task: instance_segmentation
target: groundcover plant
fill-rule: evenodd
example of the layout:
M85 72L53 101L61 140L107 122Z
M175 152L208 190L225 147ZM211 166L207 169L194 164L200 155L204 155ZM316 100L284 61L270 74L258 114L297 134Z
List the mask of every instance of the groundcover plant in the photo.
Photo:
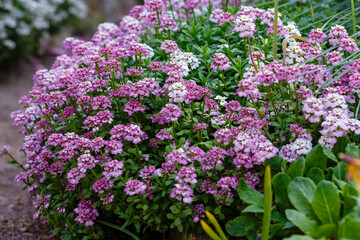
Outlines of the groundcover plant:
M87 10L86 6L82 0L2 0L0 3L0 62L3 68L7 61L26 56L33 52L36 47L38 46L40 39L47 35L59 25L72 18L83 18L86 16Z
M150 0L143 5L134 7L119 25L108 23L100 24L90 42L68 37L63 45L69 54L57 57L51 69L38 70L34 76L34 88L19 101L26 107L11 114L15 125L23 126L20 131L25 135L22 150L26 156L26 162L17 164L24 170L15 178L16 182L25 183L36 208L34 217L50 226L55 237L63 239L117 239L140 236L144 239L157 233L166 235L173 229L187 233L201 230L199 220L205 217L205 210L212 212L224 223L240 214L251 214L243 219L243 226L252 226L251 233L235 234L255 239L260 227L251 219L261 217L265 207L260 203L265 165L270 164L273 174L283 173L273 184L276 197L273 221L283 221L272 229L273 237L278 238L309 231L293 223L297 213L291 216L284 212L293 206L303 214L311 214L311 220L327 223L325 216L318 217L318 211L303 212L287 189L306 181L295 177L311 178L311 192L299 201L307 206L311 205L315 183L323 186L322 181L338 178L335 187L345 187L345 162L339 167L338 152L345 152L357 155L360 130L359 111L360 71L359 48L345 27L331 22L317 24L321 28L305 29L305 33L300 32L295 22L282 22L280 13L273 9L240 5L239 1L172 1ZM285 17L294 19L293 12L309 6L294 3L287 6ZM353 193L349 198L356 197L357 189L350 184ZM274 38L284 49L273 47ZM351 200L350 210L356 206ZM1 151L7 153L8 146ZM337 221L339 214L332 221Z

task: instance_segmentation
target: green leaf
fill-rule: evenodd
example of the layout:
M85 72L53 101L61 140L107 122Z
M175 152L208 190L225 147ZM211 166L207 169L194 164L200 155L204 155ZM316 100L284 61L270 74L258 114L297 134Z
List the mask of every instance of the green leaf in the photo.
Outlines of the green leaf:
M326 147L324 147L324 153L326 157L327 155L327 158L337 163L339 162L338 159L332 151L331 151Z
M329 238L338 236L337 235L337 225L333 224L323 224L325 225L321 225L314 228L310 235L315 238L327 237Z
M291 180L291 179L287 174L283 173L278 173L273 177L272 181L272 185L274 190L275 196L275 202L280 209L284 211L289 208L290 208L290 202L288 196L288 185L290 184Z
M349 184L348 184L344 186L342 192L344 198L344 202L343 213L344 216L351 212L356 205L357 207L358 196L359 198L359 193L357 189L353 186Z
M260 193L252 188L246 183L244 179L240 179L237 189L238 189L238 193L241 200L246 203L254 206L250 209L256 210L265 208L264 207L264 195Z
M327 165L327 157L324 153L324 149L325 147L321 145L316 145L308 154L305 159L305 170L306 174L311 168L316 167L321 168L319 169L325 170Z
M184 137L181 137L177 145L178 148L182 146L186 140Z
M360 230L360 224L359 207L357 207L353 212L348 215L341 221L338 232L338 239L355 240L359 240L360 238L360 233L359 228Z
M323 224L332 223L337 223L340 212L340 198L338 190L335 184L326 180L322 180L319 184L315 190L314 199L312 203L313 208L316 214Z
M253 217L247 216L240 216L227 222L225 225L226 230L231 236L236 237L246 236L249 231L250 230L254 230L255 226L259 224L257 219Z
M289 168L286 172L287 176L288 174L292 180L293 179L298 176L302 177L304 172L305 166L305 159L302 157L295 160L295 161L291 163Z
M335 156L338 156L339 153L344 153L346 148L349 143L351 143L348 137L346 136L344 137L338 138L336 143L333 149L332 148L332 152L333 152Z
M176 219L176 216L173 214L169 213L165 216L167 216L167 218L172 220Z
M99 220L96 221L98 222L108 226L123 232L128 235L132 237L132 238L136 240L140 240L140 238L136 236L136 235L129 231L125 229L123 229L119 226L105 221Z
M319 168L317 167L313 167L315 168L311 168L307 175L307 177L314 181L315 184L317 184L323 180L324 180L324 175L323 171Z
M351 143L347 145L345 149L345 153L355 157L360 157L360 149L353 143Z
M248 206L241 212L246 213L260 213L264 212L264 208L262 206L256 205L250 205Z
M343 180L344 181L346 177L346 168L348 164L342 161L334 168L333 175L335 177L339 180Z
M283 240L313 240L313 238L307 236L299 235L292 235L292 236L288 238L284 238Z
M287 219L291 222L303 232L306 234L310 234L311 231L317 226L317 222L314 220L309 219L304 213L292 209L288 209L285 211Z
M277 172L278 173L282 171L282 167L283 165L284 159L278 155L277 155L272 158L268 160L266 160L265 165L270 165L271 170L271 174L274 176Z
M316 186L312 180L308 178L301 177L297 177L289 184L288 189L288 196L290 201L297 210L311 217L313 218L311 219L316 219L315 213L314 212L312 208L312 202L314 198L314 194L316 187Z

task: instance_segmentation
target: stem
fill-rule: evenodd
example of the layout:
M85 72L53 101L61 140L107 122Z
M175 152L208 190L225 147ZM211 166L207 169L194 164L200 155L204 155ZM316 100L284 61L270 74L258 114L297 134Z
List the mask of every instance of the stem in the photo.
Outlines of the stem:
M135 144L136 152L137 157L140 162L140 160L139 149L137 144Z
M23 165L18 162L7 150L6 153L15 163L16 161L16 163L22 170L27 171L23 166Z
M274 33L273 46L273 50L274 60L276 60L277 56L277 35L278 19L278 0L275 0L274 13Z
M176 146L176 137L175 124L175 120L172 124L173 130L173 136L175 143Z
M356 24L355 13L354 0L351 0L352 16L353 30L353 34L356 34ZM354 39L357 44L357 38Z
M125 71L124 58L121 58L121 62L122 72L122 76L123 82L125 85Z
M296 120L297 124L299 122L298 118L299 102L297 91L296 84L294 84L294 93L296 97L296 103L295 110Z
M266 168L265 173L264 193L264 207L263 224L261 238L261 240L268 240L269 236L270 224L271 216L272 198L271 179L271 173L269 164Z

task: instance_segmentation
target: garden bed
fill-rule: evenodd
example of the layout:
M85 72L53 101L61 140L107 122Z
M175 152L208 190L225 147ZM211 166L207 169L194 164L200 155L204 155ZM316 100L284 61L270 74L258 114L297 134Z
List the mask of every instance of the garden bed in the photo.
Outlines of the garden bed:
M324 237L334 237L356 239L360 232L347 231L358 226L357 186L346 179L348 165L338 157L341 152L360 158L359 142L360 126L359 116L360 65L355 16L352 12L359 11L360 6L333 2L282 4L271 10L267 2L256 2L254 7L238 5L237 1L207 1L200 3L190 0L184 2L149 0L142 6L135 6L119 25L108 23L100 24L90 42L68 37L62 46L69 52L56 58L51 69L38 71L34 76L33 90L19 101L27 107L13 113L14 124L22 126L21 131L25 136L23 149L28 161L20 163L9 154L9 158L24 171L16 177L16 181L25 183L30 194L35 200L36 211L34 217L48 224L53 234L63 239L148 238L168 237L176 231L183 232L186 238L191 231L203 234L203 229L215 239L226 239L215 219L219 219L229 235L251 239L261 238L314 239ZM205 223L205 211L209 221L216 227L217 237ZM312 9L327 9L328 17L320 16ZM349 169L357 169L356 159L345 156L351 163ZM7 153L7 146L1 151Z

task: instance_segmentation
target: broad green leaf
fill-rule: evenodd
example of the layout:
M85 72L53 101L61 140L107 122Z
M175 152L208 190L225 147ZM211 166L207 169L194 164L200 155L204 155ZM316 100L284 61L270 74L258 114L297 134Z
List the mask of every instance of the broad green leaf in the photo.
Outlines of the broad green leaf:
M282 172L282 168L284 161L284 159L278 155L277 155L272 158L267 160L266 159L265 165L270 165L271 171L272 176L273 176L277 173Z
M284 238L283 240L313 240L313 238L307 236L299 235L292 235L292 236L288 238Z
M343 215L345 215L351 212L356 205L357 207L357 205L359 194L358 190L353 186L349 184L348 184L344 186L342 192L344 200Z
M249 230L253 230L256 226L260 224L256 218L248 216L240 216L228 221L225 225L226 231L232 236L237 237L246 236L249 231Z
M327 161L328 157L324 154L324 146L320 145L316 145L308 154L305 159L305 172L307 173L311 168L316 167L321 168L319 169L325 170L325 169L327 165Z
M339 153L344 153L346 148L349 143L351 143L348 137L346 136L344 137L338 138L336 143L333 149L332 148L332 152L336 155L334 156L338 156Z
M325 156L326 156L333 161L337 163L339 162L338 159L332 151L331 151L326 147L324 147L324 152Z
M262 213L264 212L264 208L262 206L258 205L250 205L248 206L241 212L246 213Z
M305 214L305 215L312 216L313 219L316 218L315 214L312 208L312 202L314 198L314 194L316 187L316 186L312 180L308 178L301 177L297 177L289 184L288 189L288 196L290 201L297 210Z
M347 163L346 163L342 161L334 168L333 175L335 177L339 180L343 180L344 182L346 175L346 171Z
M290 202L288 196L288 185L290 184L291 180L291 179L287 174L283 173L279 173L274 176L272 180L272 184L275 195L275 202L280 209L284 211L289 208L290 208Z
M327 237L329 238L338 236L337 235L337 225L333 224L323 224L325 225L316 226L312 231L310 235L315 238Z
M285 213L286 213L286 216L288 219L290 221L303 232L306 234L310 234L311 231L317 226L317 222L314 220L309 219L304 213L291 209L287 209Z
M317 167L313 167L315 168L311 168L307 175L307 177L314 181L315 184L317 184L323 180L324 180L324 175L323 171L319 168Z
M242 179L239 181L238 188L237 186L239 196L242 201L250 205L255 205L260 207L263 208L264 199L264 195L250 187L245 181L246 180Z
M360 149L353 143L351 143L347 145L345 151L345 153L355 157L360 157Z
M337 224L338 219L340 212L340 198L339 194L338 189L335 184L326 180L322 180L316 188L313 201L312 200L312 205L315 213L323 224L332 223Z
M342 220L339 226L338 235L338 239L360 240L360 230L359 232L360 226L360 208L358 205L355 209Z
M304 173L305 165L305 159L302 157L295 160L295 161L291 163L289 168L286 172L287 176L288 175L293 179L298 176L302 177Z

